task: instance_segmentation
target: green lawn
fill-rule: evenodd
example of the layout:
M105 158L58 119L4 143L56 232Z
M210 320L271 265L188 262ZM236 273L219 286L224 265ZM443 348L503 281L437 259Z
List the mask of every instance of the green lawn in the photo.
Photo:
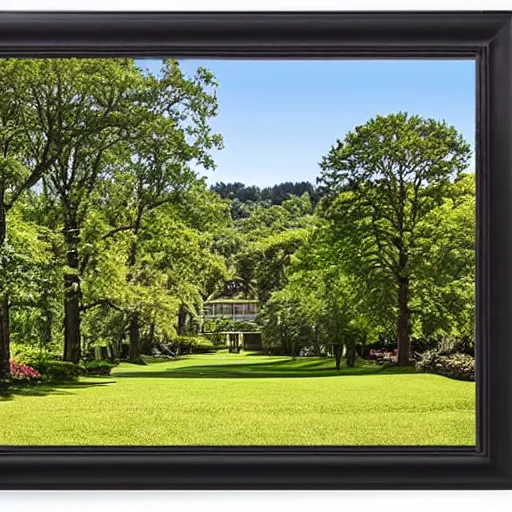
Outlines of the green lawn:
M186 357L176 361L150 362L146 367L123 363L115 369L111 377L86 378L73 385L62 385L51 388L39 386L18 391L15 395L0 402L0 444L11 445L364 445L475 445L475 383L457 381L435 375L411 373L409 369L385 368L370 364L335 372L333 359L271 357L220 353Z

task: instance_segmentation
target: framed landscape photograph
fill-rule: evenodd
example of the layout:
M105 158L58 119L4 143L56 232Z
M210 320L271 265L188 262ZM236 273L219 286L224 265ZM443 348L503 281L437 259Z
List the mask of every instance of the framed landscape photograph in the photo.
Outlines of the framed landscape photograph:
M512 13L303 12L299 13L1 13L0 21L0 489L512 489L512 143Z

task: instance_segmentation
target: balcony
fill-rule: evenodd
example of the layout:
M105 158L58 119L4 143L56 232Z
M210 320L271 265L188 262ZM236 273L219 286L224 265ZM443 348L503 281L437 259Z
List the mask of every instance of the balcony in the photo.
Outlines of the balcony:
M258 304L256 300L230 300L224 299L222 300L217 300L205 303L203 313L203 320L229 319L235 321L254 321L258 315L259 309Z
M230 319L236 321L255 321L257 314L244 314L240 315L219 313L220 314L213 314L203 313L203 319L205 320L226 319Z

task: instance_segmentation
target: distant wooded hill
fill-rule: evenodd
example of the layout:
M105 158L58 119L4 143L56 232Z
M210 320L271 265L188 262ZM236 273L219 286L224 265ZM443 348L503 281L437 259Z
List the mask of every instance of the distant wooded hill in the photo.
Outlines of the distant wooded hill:
M211 186L211 190L225 199L229 199L233 201L232 208L232 218L238 218L250 215L247 207L258 203L265 203L269 206L274 205L280 205L292 196L301 196L306 192L309 194L313 207L317 204L320 198L320 192L318 187L309 182L304 181L300 182L285 182L272 186L261 188L257 186L248 186L240 182L229 183L219 182Z

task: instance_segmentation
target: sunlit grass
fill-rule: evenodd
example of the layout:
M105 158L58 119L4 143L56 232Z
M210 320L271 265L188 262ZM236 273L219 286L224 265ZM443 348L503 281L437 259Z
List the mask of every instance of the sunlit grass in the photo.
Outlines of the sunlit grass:
M291 358L254 355L219 354L199 355L140 366L124 363L115 369L111 377L82 379L79 384L29 388L0 403L0 444L17 445L391 445L475 445L475 383L457 381L435 375L409 373L410 369L388 368L367 364L336 372L331 358Z

